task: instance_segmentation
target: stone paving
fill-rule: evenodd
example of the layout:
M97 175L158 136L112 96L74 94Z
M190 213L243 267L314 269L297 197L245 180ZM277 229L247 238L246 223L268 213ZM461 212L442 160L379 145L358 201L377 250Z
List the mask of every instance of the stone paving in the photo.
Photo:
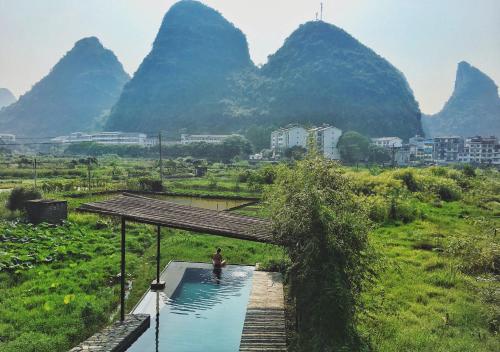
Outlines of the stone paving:
M247 309L243 331L240 344L240 352L260 351L275 352L279 352L286 351L286 337L285 326L284 303L284 294L281 274L257 271L253 273L253 284Z
M121 352L126 350L137 338L141 336L144 331L150 327L150 316L146 314L131 314L126 316L124 322L118 321L87 339L79 345L71 349L70 352Z

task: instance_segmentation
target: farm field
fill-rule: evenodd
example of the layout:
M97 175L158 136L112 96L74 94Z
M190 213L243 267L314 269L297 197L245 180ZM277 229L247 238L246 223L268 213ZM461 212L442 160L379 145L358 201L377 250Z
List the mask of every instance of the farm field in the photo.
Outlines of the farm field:
M497 351L499 346L498 338L500 315L499 254L500 241L494 229L500 228L500 177L495 170L477 170L473 173L448 167L410 169L346 168L342 172L349 179L360 202L367 206L373 224L369 239L377 252L376 279L362 295L363 309L358 315L357 327L374 351ZM65 351L116 318L119 290L119 223L112 219L74 212L80 203L114 196L94 193L119 189L154 190L150 179L159 179L159 169L154 160L103 158L91 166L90 189L88 179L88 165L67 159L49 161L60 165L60 173L51 173L48 167L37 175L37 184L46 198L67 199L70 210L69 221L59 228L43 225L35 227L19 220L20 213L12 213L4 207L8 192L1 192L0 253L0 351ZM177 178L166 178L164 184L167 191L198 195L259 197L273 182L273 167L268 165L257 167L242 163L232 168L219 164L208 165L208 175L198 178L186 177L193 169L192 163L177 161L165 174ZM280 247L174 230L163 229L162 234L162 266L172 259L207 262L216 247L221 246L229 263L261 264L268 268L281 268L287 261ZM138 301L154 276L155 248L155 228L145 225L132 225L127 238L127 269L130 288L127 304L130 309ZM32 170L20 168L11 160L8 168L0 168L0 187L34 186ZM243 214L268 217L265 203L236 210Z

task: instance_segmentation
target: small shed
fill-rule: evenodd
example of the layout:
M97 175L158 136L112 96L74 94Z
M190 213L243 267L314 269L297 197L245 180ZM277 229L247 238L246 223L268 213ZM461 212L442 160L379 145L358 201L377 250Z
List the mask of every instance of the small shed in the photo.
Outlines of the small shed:
M39 199L35 200L28 200L26 203L26 209L29 222L33 224L38 224L44 222L52 224L59 224L67 219L67 201L56 200L50 199Z
M195 169L195 177L202 177L206 175L207 171L207 167L205 166L196 166Z

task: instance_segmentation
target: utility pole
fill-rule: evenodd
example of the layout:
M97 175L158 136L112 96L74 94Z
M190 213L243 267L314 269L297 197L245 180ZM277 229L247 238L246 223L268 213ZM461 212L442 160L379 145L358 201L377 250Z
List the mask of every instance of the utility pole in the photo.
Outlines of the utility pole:
M91 191L91 159L89 156L88 161L88 166L87 164L88 171L87 169L88 173L87 172L88 179L88 188L89 194Z
M321 2L320 5L320 19L322 22L323 18L323 2Z
M33 167L34 183L34 187L36 191L37 188L37 161L35 156L33 163Z
M163 168L162 149L162 135L160 130L158 137L159 143L159 157L160 177L161 184L163 187Z

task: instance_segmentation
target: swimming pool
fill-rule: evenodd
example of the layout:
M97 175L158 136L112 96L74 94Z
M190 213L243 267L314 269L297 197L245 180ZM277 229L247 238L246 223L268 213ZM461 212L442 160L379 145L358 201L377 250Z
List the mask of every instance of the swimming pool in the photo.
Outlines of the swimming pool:
M127 350L131 352L160 351L176 352L217 351L238 351L248 302L252 285L253 267L243 266L228 266L218 275L212 271L212 265L176 262L171 262L162 276L166 281L167 287L164 292L148 292L133 313L146 313L151 315L151 327Z

